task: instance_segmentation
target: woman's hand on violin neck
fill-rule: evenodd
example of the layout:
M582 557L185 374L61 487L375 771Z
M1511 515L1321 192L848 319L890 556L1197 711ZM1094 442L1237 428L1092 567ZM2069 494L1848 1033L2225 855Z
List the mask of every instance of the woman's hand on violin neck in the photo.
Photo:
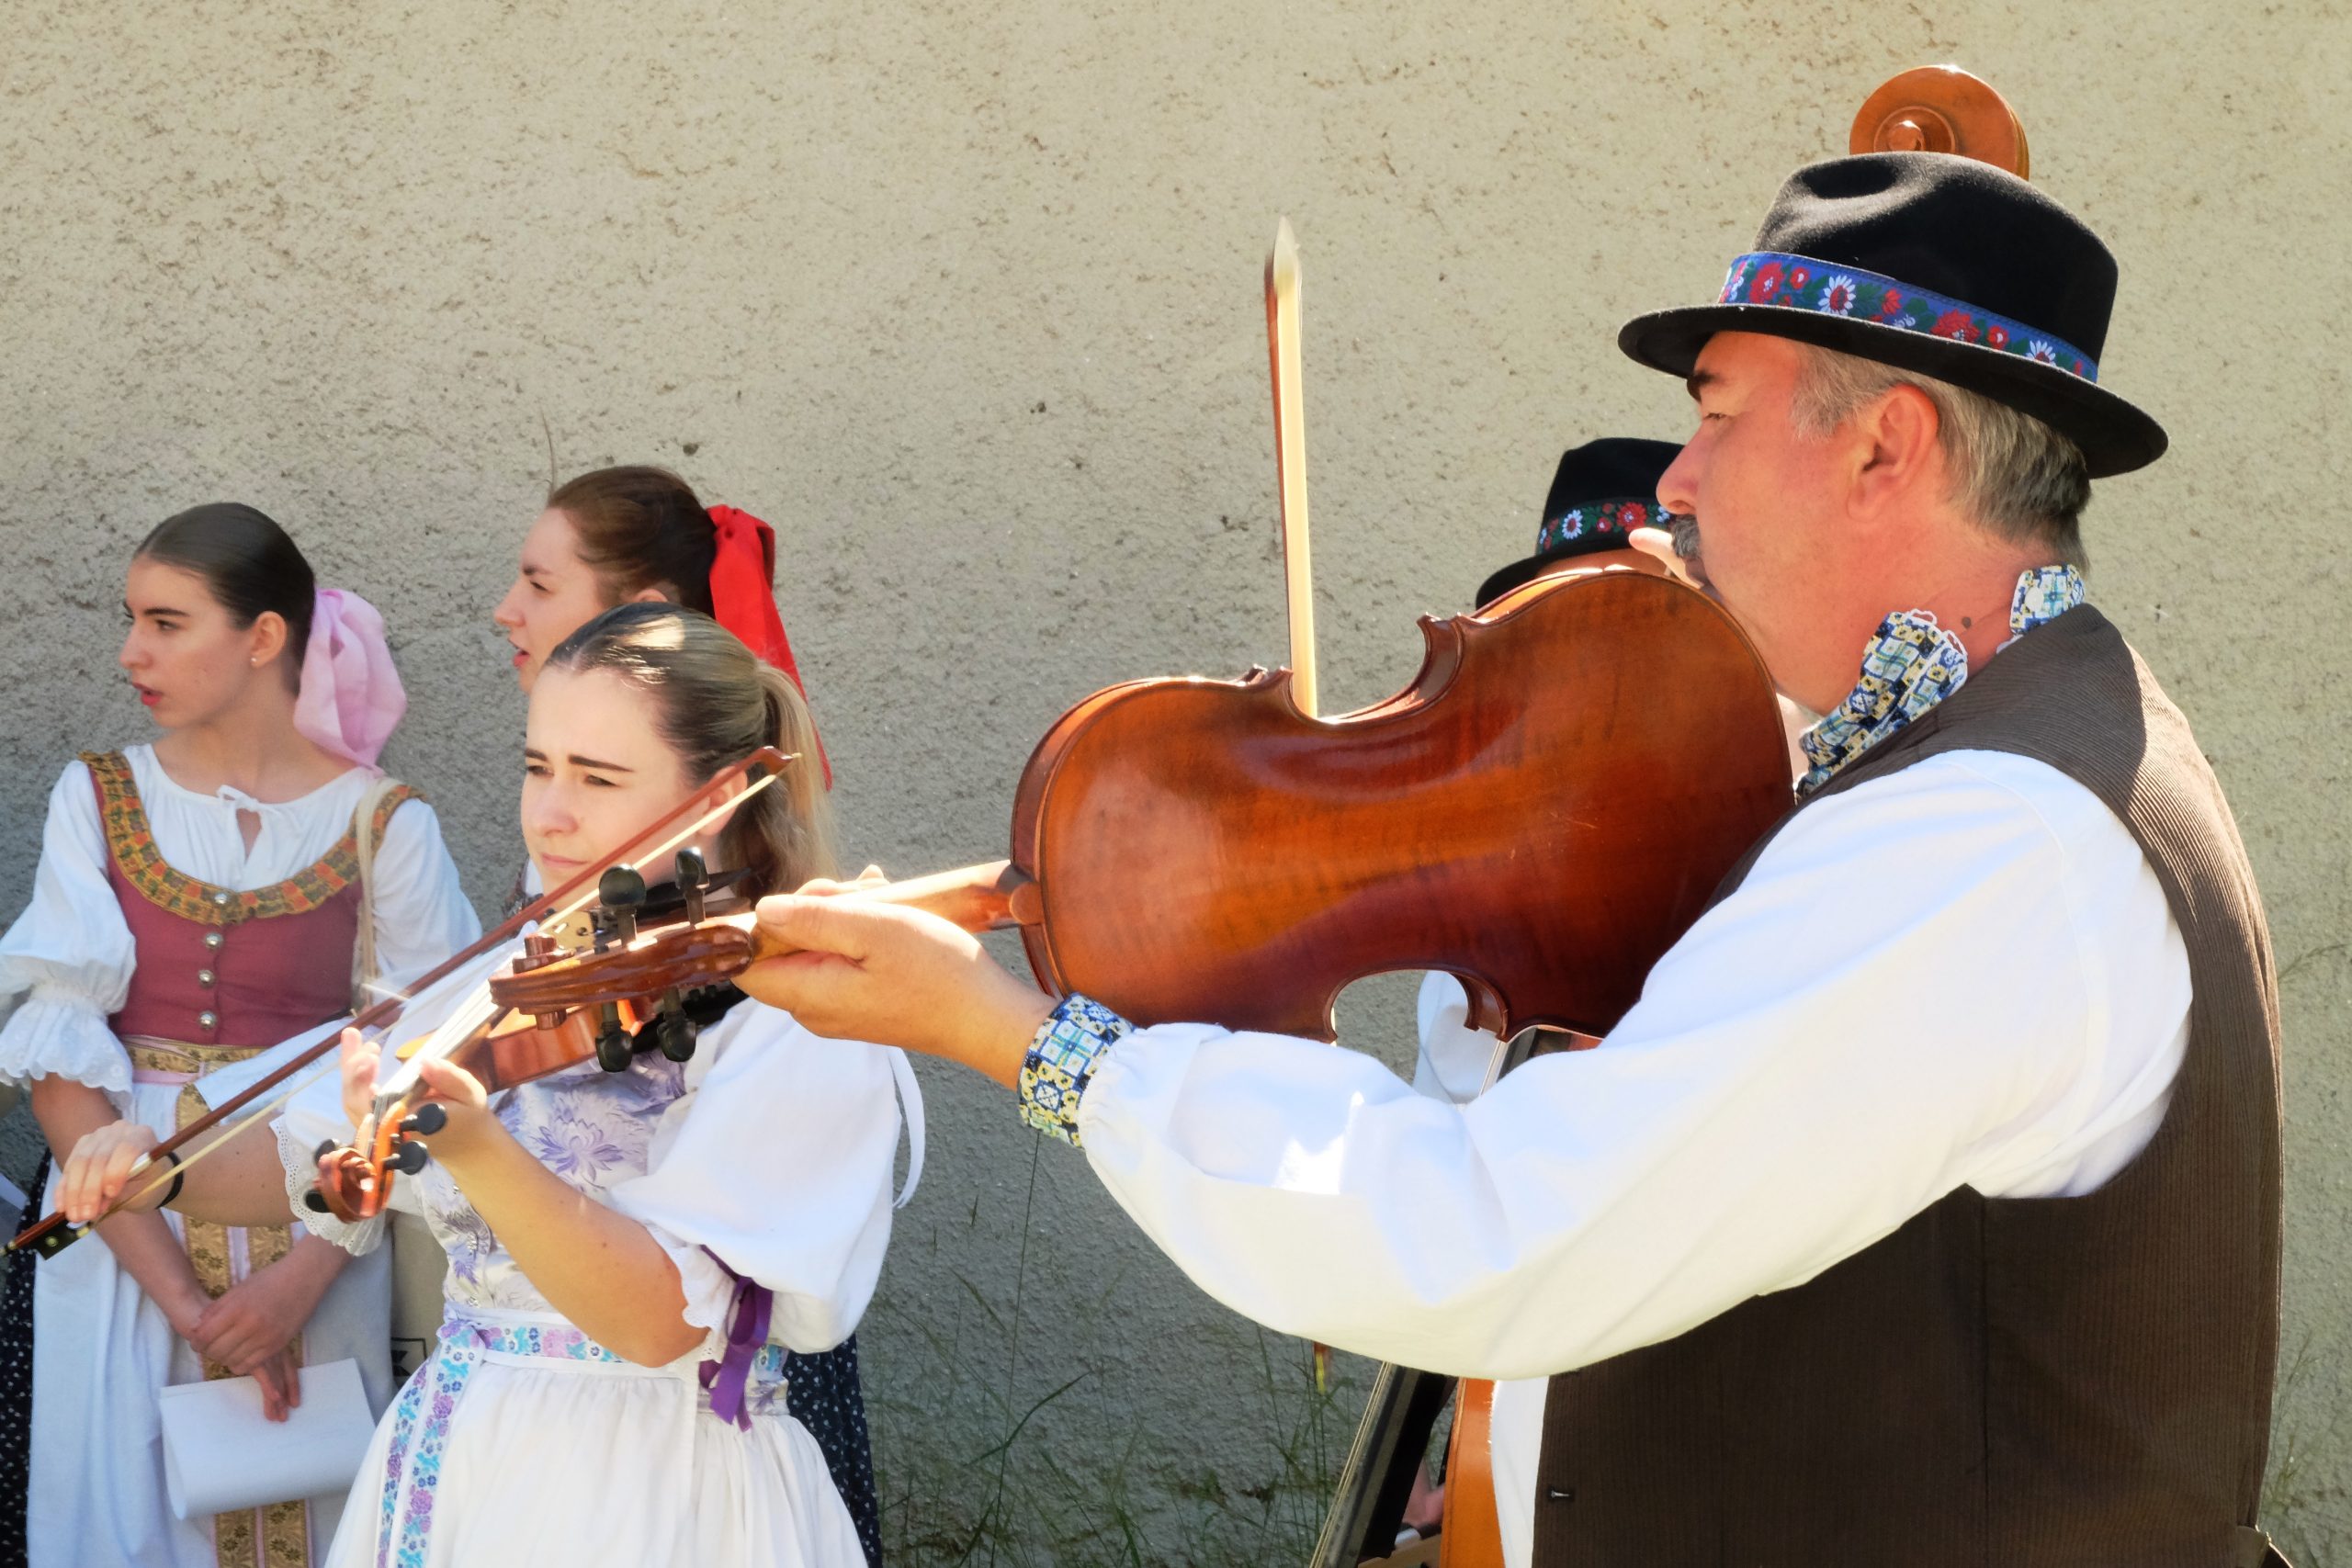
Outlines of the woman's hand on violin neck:
M917 909L825 896L842 889L830 885L807 896L775 896L759 901L757 936L763 948L781 953L747 967L736 982L752 998L784 1010L820 1035L895 1045L962 1063L1010 1088L1016 1082L1029 1043L1054 1006L1053 998L996 964L976 939L947 920Z
M380 1060L380 1048L354 1027L345 1027L341 1033L339 1054L341 1098L350 1123L356 1129L362 1124L372 1109L375 1085Z
M446 1108L446 1122L440 1130L430 1134L417 1134L434 1156L463 1186L465 1166L492 1142L510 1137L504 1127L489 1110L486 1088L472 1074L444 1059L427 1059L419 1063L420 1077L429 1094L427 1098Z

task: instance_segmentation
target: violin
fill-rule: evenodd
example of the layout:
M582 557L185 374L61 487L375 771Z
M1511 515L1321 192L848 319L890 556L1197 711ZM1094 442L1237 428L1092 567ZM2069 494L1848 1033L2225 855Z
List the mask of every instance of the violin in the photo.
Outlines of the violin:
M401 1065L379 1086L350 1144L326 1140L313 1152L318 1179L302 1200L309 1209L349 1223L374 1217L389 1201L396 1174L419 1175L429 1158L424 1138L447 1126L446 1111L428 1100L419 1067L425 1059L444 1060L470 1073L492 1094L594 1060L606 1072L625 1071L639 1054L654 1049L673 1063L692 1060L698 1031L740 994L715 987L672 987L580 1007L517 1014L485 993L469 1001L433 1034L412 1042L394 1054ZM659 929L663 909L649 905L645 878L625 863L601 874L595 907L549 922L524 938L522 953L508 963L508 972L525 972L570 953L636 940L644 926ZM700 852L686 847L675 856L675 920L693 925L707 919L707 900L741 877L740 871L713 878Z
M549 947L527 945L520 964L558 956L567 931L584 948L636 935L635 907L645 899L643 882L625 864L632 855L669 853L732 809L742 796L769 786L796 758L764 746L727 769L630 836L603 861L582 870L418 978L406 992L384 998L356 1014L349 1026L367 1031L391 1026L410 1000L458 976L537 922ZM6 1251L32 1248L42 1258L54 1257L110 1216L173 1179L174 1174L223 1146L242 1127L223 1124L280 1106L307 1080L297 1077L338 1049L340 1035L329 1035L155 1145L142 1168L152 1173L144 1184L126 1188L96 1220L75 1225L55 1211L13 1237ZM420 1106L371 1128L369 1151L355 1168L337 1158L335 1191L316 1193L331 1213L338 1197L357 1209L371 1201L379 1208L392 1168L421 1169L424 1145L413 1144L413 1135L436 1131L445 1111ZM527 1071L527 1060L561 1047L526 1035L577 1028L551 1010L529 1030L503 1024L503 1010L471 1020L447 1043L451 1049L474 1029L499 1042L480 1064L493 1074ZM636 1039L618 1025L641 1026L636 1009L644 1002L655 1016L686 1012L687 995L654 988L614 1000L612 1012L595 1011L591 1053L624 1067ZM711 884L704 875L680 900L690 923L707 917L702 896ZM656 1042L691 1041L673 1021ZM361 1179L376 1182L375 1198L353 1197ZM682 884L701 874L698 860L682 868ZM593 880L613 898L599 901L586 891ZM594 901L599 915L578 919ZM157 1164L166 1155L176 1156L175 1167Z

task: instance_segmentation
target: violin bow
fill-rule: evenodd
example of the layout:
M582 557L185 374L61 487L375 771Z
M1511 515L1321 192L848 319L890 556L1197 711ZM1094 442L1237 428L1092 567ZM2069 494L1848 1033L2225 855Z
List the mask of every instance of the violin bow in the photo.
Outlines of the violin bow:
M1305 460L1300 351L1301 276L1297 248L1292 229L1285 216L1278 220L1277 233L1265 268L1265 294L1275 428L1280 513L1285 571L1292 696L1300 712L1311 719L1319 714Z
M671 835L647 852L654 858L685 840L779 776L795 757L765 746L721 772L605 857L523 908L487 934L423 975L404 994L383 998L358 1012L345 1027L364 1030L391 1023L412 999L510 941L531 922L562 919L587 907L598 896L591 883L667 831ZM149 1149L141 1170L153 1173L143 1185L126 1188L96 1219L75 1225L55 1210L7 1243L6 1253L31 1247L43 1258L54 1257L109 1218L166 1183L242 1132L244 1124L226 1128L174 1165L158 1168L154 1163L236 1118L281 1085L288 1087L260 1109L275 1109L321 1075L316 1072L288 1086L288 1081L340 1046L339 1029ZM712 797L741 778L749 781L743 795L712 803Z
M1302 276L1295 238L1286 216L1281 216L1265 267L1264 283L1274 423L1279 507L1284 562L1292 698L1299 712L1310 719L1319 716L1305 460L1300 323ZM1317 1392L1329 1390L1329 1347L1311 1341Z

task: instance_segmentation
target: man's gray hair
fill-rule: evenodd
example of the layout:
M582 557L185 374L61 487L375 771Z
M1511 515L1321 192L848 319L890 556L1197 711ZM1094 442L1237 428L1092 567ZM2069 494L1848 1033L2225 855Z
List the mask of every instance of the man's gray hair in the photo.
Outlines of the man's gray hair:
M1802 436L1826 436L1870 402L1898 386L1913 386L1928 397L1939 412L1939 439L1953 478L1951 498L1986 529L2003 539L2041 548L2052 563L2087 564L2080 532L2080 517L2091 496L2086 464L2077 446L2037 418L1939 379L1808 344L1799 344L1803 357L1792 403L1792 423Z

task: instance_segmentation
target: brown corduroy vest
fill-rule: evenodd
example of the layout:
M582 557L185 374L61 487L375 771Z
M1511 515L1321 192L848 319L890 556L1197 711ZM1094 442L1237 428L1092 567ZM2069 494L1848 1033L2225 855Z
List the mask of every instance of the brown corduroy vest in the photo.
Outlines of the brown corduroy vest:
M2278 1327L2281 1219L2277 1003L2269 940L2248 863L2221 790L2182 717L2109 621L2085 605L2008 648L1942 705L1841 773L1815 800L1949 750L1994 750L2044 761L2093 792L2129 828L2154 868L2185 938L2193 987L2188 1046L2165 1117L2147 1149L2098 1191L2061 1200L1987 1200L1963 1188L1803 1286L1751 1300L1684 1335L1552 1380L1537 1483L1534 1562L1541 1568L2251 1568L2263 1546L2252 1526L2266 1459ZM1729 897L1765 847L1759 842L1718 891Z

